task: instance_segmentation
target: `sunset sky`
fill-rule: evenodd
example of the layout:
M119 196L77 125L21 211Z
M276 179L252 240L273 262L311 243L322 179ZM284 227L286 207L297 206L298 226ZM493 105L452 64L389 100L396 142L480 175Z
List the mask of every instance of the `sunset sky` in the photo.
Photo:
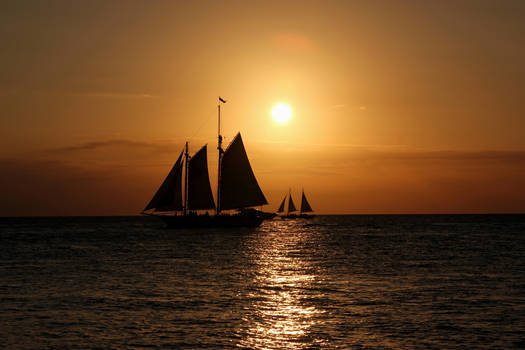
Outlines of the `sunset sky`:
M192 153L208 142L212 188L216 180L216 112L218 95L229 101L223 106L223 134L227 145L240 130L254 171L269 203L263 210L274 211L290 187L297 203L303 186L316 213L462 213L525 212L525 1L373 1L3 1L0 5L0 118L0 216L37 215L137 215L152 197L188 139ZM271 109L279 103L287 103L293 111L289 122L280 124L272 119Z

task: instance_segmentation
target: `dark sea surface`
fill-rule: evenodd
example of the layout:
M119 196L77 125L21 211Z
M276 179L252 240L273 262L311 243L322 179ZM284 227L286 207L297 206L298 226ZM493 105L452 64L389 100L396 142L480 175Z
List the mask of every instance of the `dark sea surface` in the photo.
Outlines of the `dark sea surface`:
M53 218L0 218L0 347L11 349L162 348L344 349L380 348L405 349L422 348L525 349L525 215L359 215L355 216L321 216L311 220L272 220L255 229L166 230L160 221L149 217Z

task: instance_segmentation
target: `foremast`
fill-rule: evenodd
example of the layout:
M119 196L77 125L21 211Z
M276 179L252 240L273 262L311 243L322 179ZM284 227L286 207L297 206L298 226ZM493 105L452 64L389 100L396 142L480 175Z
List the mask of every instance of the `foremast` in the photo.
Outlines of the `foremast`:
M189 158L188 147L188 142L187 140L185 144L184 157L185 161L184 182L184 186L183 215L187 215L188 203L188 182L189 162Z
M220 113L221 107L221 103L226 103L227 101L219 97L218 110L218 147L217 145L218 153L218 170L217 175L218 173L217 186L217 196L216 215L219 215L221 211L221 175L222 163L222 159L224 152L222 145L221 124Z

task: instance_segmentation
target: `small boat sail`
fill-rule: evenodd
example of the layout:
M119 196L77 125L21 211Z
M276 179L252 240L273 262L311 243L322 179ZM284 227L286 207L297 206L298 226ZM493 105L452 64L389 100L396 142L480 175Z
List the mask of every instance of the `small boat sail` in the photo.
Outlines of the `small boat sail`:
M219 121L218 146L219 153L217 195L217 206L214 200L209 179L207 159L207 146L205 145L190 158L188 151L188 142L162 184L144 210L142 214L159 216L170 228L217 227L258 227L268 215L250 207L266 205L267 201L257 181L250 164L240 133L236 135L226 150L222 150L222 136L220 132L220 103L226 101L219 99L218 111ZM224 210L235 210L235 213L223 213ZM173 215L162 215L162 212L174 212ZM215 215L211 215L208 211L215 209ZM196 214L200 211L206 210L204 214Z
M307 213L313 212L313 211L309 203L306 198L305 193L304 195L304 190L302 190L302 196L300 209L299 213L299 217L302 218L309 218L315 216L311 214L304 214Z
M291 195L291 190L289 190L289 192L283 199L277 211L278 214L286 213L280 216L283 218L294 218L298 216L296 215L291 213L298 211L297 210L293 202ZM286 211L285 212L285 208L286 200L288 205L287 204Z
M280 216L283 218L308 218L313 217L313 215L305 214L313 211L310 205L307 200L303 189L302 194L300 210L298 215L293 213L297 211L291 196L291 191L284 197L277 211L278 214L284 214ZM286 201L288 201L288 205L286 206ZM285 207L287 208L285 212Z
M287 197L288 196L285 196L282 201L277 211L277 213L284 213L285 204Z

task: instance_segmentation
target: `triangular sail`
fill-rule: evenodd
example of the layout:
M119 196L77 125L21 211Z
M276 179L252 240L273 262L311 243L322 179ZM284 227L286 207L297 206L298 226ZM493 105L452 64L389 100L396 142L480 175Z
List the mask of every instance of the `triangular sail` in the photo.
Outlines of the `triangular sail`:
M173 211L182 210L182 157L183 153L181 153L171 170L160 187L144 210L145 211L152 209L155 211Z
M277 213L281 213L284 212L286 197L287 196L285 196L282 201L277 211Z
M297 211L297 210L294 205L291 195L290 193L289 197L288 206L288 212L292 212Z
M240 133L238 133L226 150L223 155L221 164L220 185L220 206L221 210L236 209L267 204L267 200L259 186L250 165L242 140Z
M303 190L302 195L301 205L300 212L302 213L311 212L313 211L305 196L304 192Z
M210 184L208 171L207 158L207 146L205 145L189 160L188 175L188 210L195 210L214 209L215 205Z

